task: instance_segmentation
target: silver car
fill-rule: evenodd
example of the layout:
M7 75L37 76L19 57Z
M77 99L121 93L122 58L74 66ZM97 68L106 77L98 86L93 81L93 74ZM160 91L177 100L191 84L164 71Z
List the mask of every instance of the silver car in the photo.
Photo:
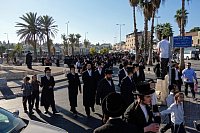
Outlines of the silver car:
M25 121L18 117L18 115L14 113L12 113L0 107L0 133L33 133L66 133L68 132L58 127L48 124L36 121L30 120L28 120L25 124Z

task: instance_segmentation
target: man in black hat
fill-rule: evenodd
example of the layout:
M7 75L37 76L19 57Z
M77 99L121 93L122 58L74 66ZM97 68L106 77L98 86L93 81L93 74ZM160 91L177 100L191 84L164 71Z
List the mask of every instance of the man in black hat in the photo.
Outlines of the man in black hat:
M134 102L134 96L132 92L136 91L135 83L132 78L133 74L133 67L128 66L127 69L128 76L126 76L126 77L122 79L121 86L121 94L126 104L126 108L127 107L132 103Z
M97 89L96 100L96 104L99 105L100 105L100 104L102 101L109 93L114 92L115 92L115 88L112 78L113 71L110 69L106 69L105 72L105 76L99 83Z
M124 116L125 120L129 123L137 126L139 131L136 133L145 133L143 132L151 133L158 132L159 130L159 123L155 121L153 121L154 119L153 113L150 106L149 106L151 103L151 93L152 95L155 91L154 89L150 88L150 84L146 82L143 82L139 83L137 88L137 92L133 93L137 95L137 100L136 102L131 104L127 109Z
M98 66L94 73L95 80L96 84L96 89L99 83L105 76L104 64L102 62L98 62L97 64Z
M104 100L103 99L102 108L103 112L109 117L108 121L103 125L95 129L93 133L137 133L137 128L135 126L131 125L128 124L121 119L120 116L122 116L126 108L125 109L125 104L123 99L119 93L117 93L113 92L106 96Z
M32 55L30 54L32 54L29 50L26 56L26 60L27 68L32 69Z
M183 84L182 80L181 76L182 78L182 74L179 69L179 63L176 63L176 62L172 65L171 74L171 84L173 85L174 84L178 86L179 92L181 92L181 85Z
M119 75L119 86L121 86L121 80L128 75L126 70L128 63L129 62L125 61L124 60L123 67L119 72L118 77Z
M84 71L82 75L82 80L84 85L83 86L83 104L85 107L86 114L89 118L90 116L90 106L93 112L95 112L94 106L95 102L96 90L95 80L94 73L92 70L92 63L91 61L87 61L86 68L87 70Z
M70 105L71 107L70 111L72 111L76 117L77 113L76 108L77 106L77 102L78 88L81 94L81 87L80 80L78 74L79 73L75 73L75 67L74 65L70 65L70 71L67 75L68 83L69 83L68 88L68 92Z
M41 106L44 106L45 110L45 112L43 113L47 114L48 112L49 107L51 106L53 113L54 114L59 113L56 110L55 106L54 93L54 89L55 83L54 78L55 77L51 76L51 69L49 67L45 67L45 76L43 77L41 77L41 82L40 86L42 87L41 100Z

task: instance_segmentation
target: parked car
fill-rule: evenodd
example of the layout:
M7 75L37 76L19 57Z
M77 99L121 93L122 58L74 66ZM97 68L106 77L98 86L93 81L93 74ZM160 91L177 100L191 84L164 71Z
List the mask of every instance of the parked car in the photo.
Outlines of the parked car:
M26 133L59 133L66 133L68 132L58 127L48 124L36 121L30 120L24 120L18 117L18 115L15 111L15 113L12 113L0 107L0 133L21 133L19 132Z

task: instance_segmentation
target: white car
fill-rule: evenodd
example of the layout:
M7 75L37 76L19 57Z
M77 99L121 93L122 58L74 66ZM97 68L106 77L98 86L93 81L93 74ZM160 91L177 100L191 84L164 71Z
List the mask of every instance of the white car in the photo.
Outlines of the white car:
M26 124L25 121L20 118L14 113L12 113L0 107L0 133L33 133L66 133L68 132L58 127L48 124L36 121L31 120L27 120Z

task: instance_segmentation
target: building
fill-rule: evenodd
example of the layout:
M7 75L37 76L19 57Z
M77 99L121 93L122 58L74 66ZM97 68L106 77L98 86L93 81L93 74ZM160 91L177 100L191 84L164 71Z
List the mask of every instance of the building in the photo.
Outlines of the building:
M120 51L124 51L126 49L125 44L125 42L123 40L121 43L117 43L112 46L113 51L117 51L115 52Z
M129 51L133 49L135 50L135 34L133 33L129 33L131 34L126 35L126 39L125 48L126 51ZM144 41L144 39L143 32L139 32L137 33L138 37L139 47L141 46ZM148 42L150 42L150 31L148 31Z
M200 45L200 31L195 31L197 32L186 32L185 36L192 36L192 46L197 47L199 47Z

